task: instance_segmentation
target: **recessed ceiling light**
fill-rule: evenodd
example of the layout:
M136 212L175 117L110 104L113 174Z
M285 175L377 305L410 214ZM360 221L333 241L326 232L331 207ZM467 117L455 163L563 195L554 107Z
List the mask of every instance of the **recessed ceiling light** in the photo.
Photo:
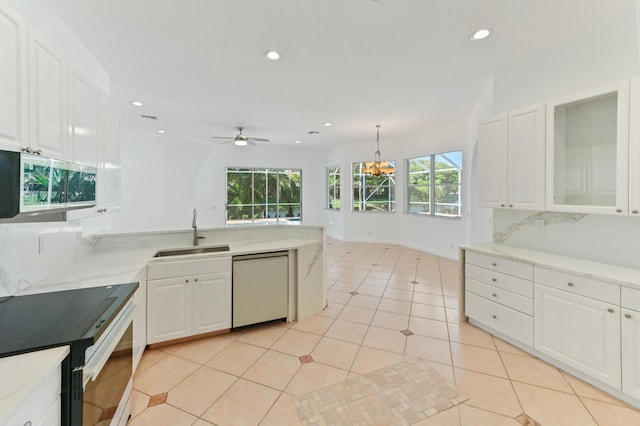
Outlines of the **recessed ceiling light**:
M158 130L157 132L160 134L165 134L166 133L165 130Z
M333 124L329 122L325 122L324 125L326 127L331 127L332 125Z
M296 140L295 142L296 144L300 144L302 142L300 140Z
M144 105L141 101L132 101L131 103L133 106L140 107Z
M470 36L471 41L472 40L481 40L488 37L491 33L490 29L483 28L478 30Z
M278 60L280 57L280 56L279 52L272 50L267 52L266 53L266 57L271 60L274 61Z

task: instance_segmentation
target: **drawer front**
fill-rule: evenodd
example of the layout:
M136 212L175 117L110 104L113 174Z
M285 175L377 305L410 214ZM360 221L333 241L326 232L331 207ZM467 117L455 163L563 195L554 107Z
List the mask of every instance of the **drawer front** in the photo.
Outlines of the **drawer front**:
M495 271L521 278L527 280L533 280L533 266L529 264L523 263L502 258L483 254L467 250L465 256L467 268L469 264L478 266Z
M513 339L532 347L533 345L533 318L527 315L486 299L470 292L466 292L466 303L465 314L471 318Z
M466 279L466 290L480 296L506 306L513 309L529 315L533 315L533 299L507 291L503 289L479 282L473 279Z
M622 291L621 298L622 296L621 304L623 307L634 310L640 312L640 290L622 286Z
M226 257L221 257L201 259L170 262L153 262L148 265L147 276L147 280L158 279L186 276L222 272L231 272L231 257Z
M535 282L575 294L587 297L616 305L620 305L620 286L615 284L584 277L569 273L557 271L540 267L536 267L534 272L535 276Z
M36 384L33 391L24 397L17 405L12 414L9 415L5 424L8 425L23 425L29 422L34 425L39 425L41 421L46 415L49 408L56 403L59 398L61 387L61 367L59 366L50 372ZM58 411L58 417L60 417L60 411Z
M527 280L491 270L473 265L466 265L465 270L465 279L473 279L483 283L489 284L520 295L531 298L533 297L533 284L531 280Z

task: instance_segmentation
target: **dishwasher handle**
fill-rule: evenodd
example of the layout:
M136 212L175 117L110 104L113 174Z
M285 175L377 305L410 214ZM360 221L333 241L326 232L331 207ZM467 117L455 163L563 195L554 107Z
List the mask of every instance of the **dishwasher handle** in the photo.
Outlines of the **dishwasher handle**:
M247 260L260 259L278 257L288 257L288 251L276 251L278 252L255 253L254 254L240 255L233 256L233 261L242 261Z

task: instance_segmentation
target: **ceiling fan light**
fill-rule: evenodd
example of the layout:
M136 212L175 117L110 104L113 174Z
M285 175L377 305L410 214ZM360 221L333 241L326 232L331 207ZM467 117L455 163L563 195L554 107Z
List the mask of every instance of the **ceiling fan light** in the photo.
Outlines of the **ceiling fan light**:
M247 144L247 140L238 139L234 141L234 144L237 146L246 146Z

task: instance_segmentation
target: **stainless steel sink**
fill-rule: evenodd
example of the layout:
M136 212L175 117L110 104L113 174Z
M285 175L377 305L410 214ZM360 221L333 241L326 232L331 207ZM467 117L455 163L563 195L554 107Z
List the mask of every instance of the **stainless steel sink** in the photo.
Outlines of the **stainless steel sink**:
M201 254L217 252L229 251L229 244L223 244L224 245L190 247L186 248L160 250L155 253L153 257L158 257L175 256L184 255Z

